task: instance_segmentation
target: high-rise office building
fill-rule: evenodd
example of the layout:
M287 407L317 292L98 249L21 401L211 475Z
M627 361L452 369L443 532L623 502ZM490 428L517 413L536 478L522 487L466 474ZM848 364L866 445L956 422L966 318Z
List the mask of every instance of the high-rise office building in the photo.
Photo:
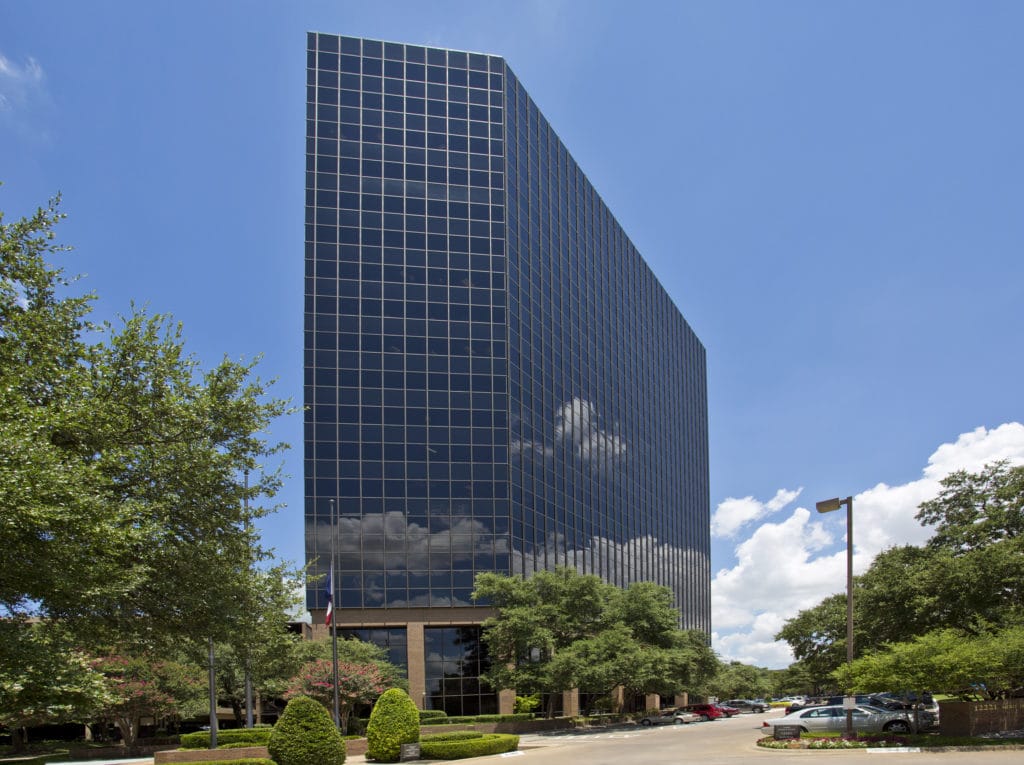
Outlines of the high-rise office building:
M307 557L322 574L334 559L338 628L382 644L408 669L412 696L419 705L459 714L499 711L499 697L476 679L487 661L477 628L488 609L470 599L475 574L488 571L522 575L564 564L622 586L651 580L672 588L683 627L710 630L708 462L705 349L505 61L495 56L313 33L308 35L305 326L305 512ZM326 599L321 585L310 585L307 603L322 625Z

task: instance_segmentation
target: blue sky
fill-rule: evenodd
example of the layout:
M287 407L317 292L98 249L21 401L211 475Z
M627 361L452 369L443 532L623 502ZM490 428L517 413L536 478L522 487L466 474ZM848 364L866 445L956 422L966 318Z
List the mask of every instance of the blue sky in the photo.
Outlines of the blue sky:
M1024 67L1024 4L1016 2L555 2L88 2L5 2L0 5L0 204L9 218L26 213L60 190L68 214L60 238L77 249L66 265L100 295L100 317L125 313L131 300L182 320L189 349L204 362L262 355L261 376L277 379L276 394L301 402L305 32L315 30L504 55L670 293L708 350L715 645L723 656L773 666L788 664L786 649L770 640L784 618L843 587L843 515L814 516L815 500L855 494L858 569L883 547L927 536L912 519L916 503L932 495L944 471L1001 457L1024 462L1024 352L1024 102L1019 96ZM302 561L301 416L276 425L274 436L291 443L282 511L264 524L266 540L285 558Z

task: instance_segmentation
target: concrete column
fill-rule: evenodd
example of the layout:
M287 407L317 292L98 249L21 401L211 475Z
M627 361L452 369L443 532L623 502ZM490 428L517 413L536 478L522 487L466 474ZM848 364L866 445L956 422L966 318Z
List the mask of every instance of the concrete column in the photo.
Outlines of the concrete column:
M645 710L656 710L660 709L660 694L647 694L645 697Z
M689 701L688 692L682 692L684 693L678 694L674 697L674 702L677 707L682 707L688 705Z
M516 693L514 689L506 689L498 691L499 714L506 715L513 714L514 710Z
M409 695L420 710L426 709L425 645L424 622L407 622L407 648L409 691Z

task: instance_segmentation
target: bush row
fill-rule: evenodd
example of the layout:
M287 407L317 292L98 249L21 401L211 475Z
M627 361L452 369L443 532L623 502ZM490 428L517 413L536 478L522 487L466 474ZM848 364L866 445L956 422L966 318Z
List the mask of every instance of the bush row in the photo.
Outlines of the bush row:
M532 713L516 713L518 714L500 715L454 716L437 719L431 719L427 721L423 721L423 724L428 725L463 724L474 723L492 723L531 720L536 718Z
M477 738L457 740L432 740L428 737L420 743L421 758L429 759L441 759L448 760L499 754L516 750L519 742L519 736L511 734L483 734Z
M269 726L261 726L249 729L247 728L219 730L217 734L218 747L239 744L245 746L266 746L273 728ZM180 742L182 749L205 749L210 747L210 731L199 731L181 735Z
M465 740L478 738L482 738L484 734L477 731L453 731L449 732L429 734L421 736L421 741L448 741Z

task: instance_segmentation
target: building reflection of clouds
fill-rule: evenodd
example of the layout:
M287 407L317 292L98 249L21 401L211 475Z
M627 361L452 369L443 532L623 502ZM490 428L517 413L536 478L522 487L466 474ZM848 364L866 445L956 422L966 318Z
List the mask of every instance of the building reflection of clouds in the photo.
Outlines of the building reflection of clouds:
M688 611L684 583L702 580L709 570L709 558L697 550L669 545L652 536L635 537L620 542L596 535L581 544L571 545L563 535L551 534L538 546L515 545L508 533L495 533L486 518L451 517L449 528L431 531L398 510L338 519L335 550L343 605L361 592L361 607L438 607L475 605L469 597L475 573L486 571L506 571L514 575L529 575L536 571L565 565L582 573L594 573L620 586L643 581L660 581L674 592L679 610ZM316 568L325 574L330 560L331 528L328 522L315 525L316 543L310 547L321 552Z
M567 447L570 454L585 461L598 462L626 455L626 442L613 432L601 428L597 408L593 403L577 397L558 406L555 422L550 435L550 441L515 440L511 445L511 455L550 457L556 456L560 448Z

